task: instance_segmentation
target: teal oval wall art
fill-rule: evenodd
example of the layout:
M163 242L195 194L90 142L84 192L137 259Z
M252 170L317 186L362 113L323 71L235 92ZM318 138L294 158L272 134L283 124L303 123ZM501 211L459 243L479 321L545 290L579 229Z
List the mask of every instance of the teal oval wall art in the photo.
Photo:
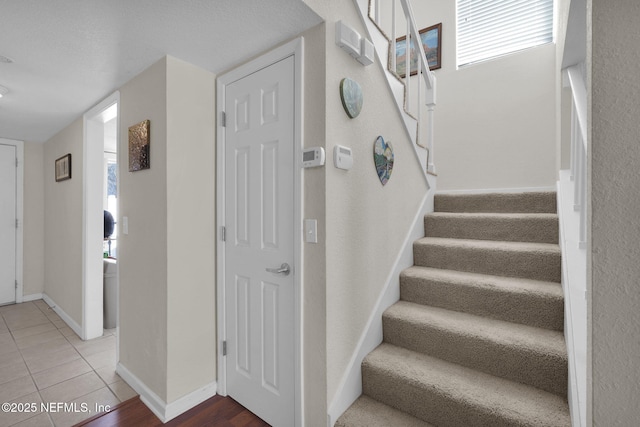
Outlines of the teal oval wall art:
M390 178L394 165L394 151L391 142L385 142L382 136L378 136L374 144L374 149L373 156L377 174L382 184L385 185Z
M346 113L351 118L355 118L360 114L363 104L363 95L361 86L355 81L349 78L344 78L340 83L340 94L342 103Z

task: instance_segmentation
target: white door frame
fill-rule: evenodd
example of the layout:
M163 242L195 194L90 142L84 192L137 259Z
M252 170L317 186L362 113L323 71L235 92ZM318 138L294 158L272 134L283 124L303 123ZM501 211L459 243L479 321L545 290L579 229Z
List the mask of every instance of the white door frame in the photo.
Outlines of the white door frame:
M24 142L22 141L0 138L0 144L12 146L16 147L17 166L16 187L16 217L18 224L16 231L16 277L17 285L15 297L15 303L23 303L23 294L24 290L23 283L23 261L24 217L23 210L24 178Z
M300 37L273 50L217 78L217 112L223 112L225 107L225 89L227 85L291 56L294 56L294 101L296 105L294 109L294 159L301 159L303 143L303 67L304 39ZM294 348L295 426L303 426L303 404L302 323L303 280L302 251L302 185L303 177L300 161L295 160L294 169L294 258L293 262L294 282ZM221 121L218 120L217 130L216 167L217 193L216 199L217 211L217 342L218 395L226 395L226 358L223 354L222 342L226 340L225 301L225 248L221 233L222 228L226 224L225 219L225 133Z
M103 209L103 186L104 136L105 110L120 102L120 95L117 91L83 114L84 131L83 140L83 215L82 282L82 339L86 340L103 336L103 252L102 248L103 236L103 217L100 213Z

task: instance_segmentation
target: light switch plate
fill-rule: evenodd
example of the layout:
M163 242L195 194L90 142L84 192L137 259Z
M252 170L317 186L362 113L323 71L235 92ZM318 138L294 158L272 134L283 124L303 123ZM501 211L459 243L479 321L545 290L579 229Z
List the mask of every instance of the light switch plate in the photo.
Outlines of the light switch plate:
M304 219L305 231L305 242L310 243L317 243L317 220L313 219Z

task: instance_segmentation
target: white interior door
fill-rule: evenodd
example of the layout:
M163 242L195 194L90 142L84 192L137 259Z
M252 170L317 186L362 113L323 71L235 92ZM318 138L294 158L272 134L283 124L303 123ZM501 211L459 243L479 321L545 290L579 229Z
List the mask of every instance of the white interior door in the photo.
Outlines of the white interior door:
M16 301L16 249L17 229L16 224L17 212L16 208L17 204L17 181L16 148L15 146L0 144L0 197L1 201L0 206L0 304L12 303Z
M225 86L225 107L227 119L225 130L225 211L226 228L225 259L225 293L227 336L226 380L228 394L273 426L294 426L294 383L295 379L294 336L294 200L294 58L290 57Z

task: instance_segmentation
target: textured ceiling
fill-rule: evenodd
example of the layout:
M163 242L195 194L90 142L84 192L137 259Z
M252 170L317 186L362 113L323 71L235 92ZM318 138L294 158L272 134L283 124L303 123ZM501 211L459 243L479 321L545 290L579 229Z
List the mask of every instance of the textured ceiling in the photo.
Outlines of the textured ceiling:
M223 71L321 22L320 18L300 0L0 0L0 55L13 59L13 63L0 63L0 84L10 91L0 101L0 137L35 142L46 141L98 102L165 55L170 55L216 73Z

